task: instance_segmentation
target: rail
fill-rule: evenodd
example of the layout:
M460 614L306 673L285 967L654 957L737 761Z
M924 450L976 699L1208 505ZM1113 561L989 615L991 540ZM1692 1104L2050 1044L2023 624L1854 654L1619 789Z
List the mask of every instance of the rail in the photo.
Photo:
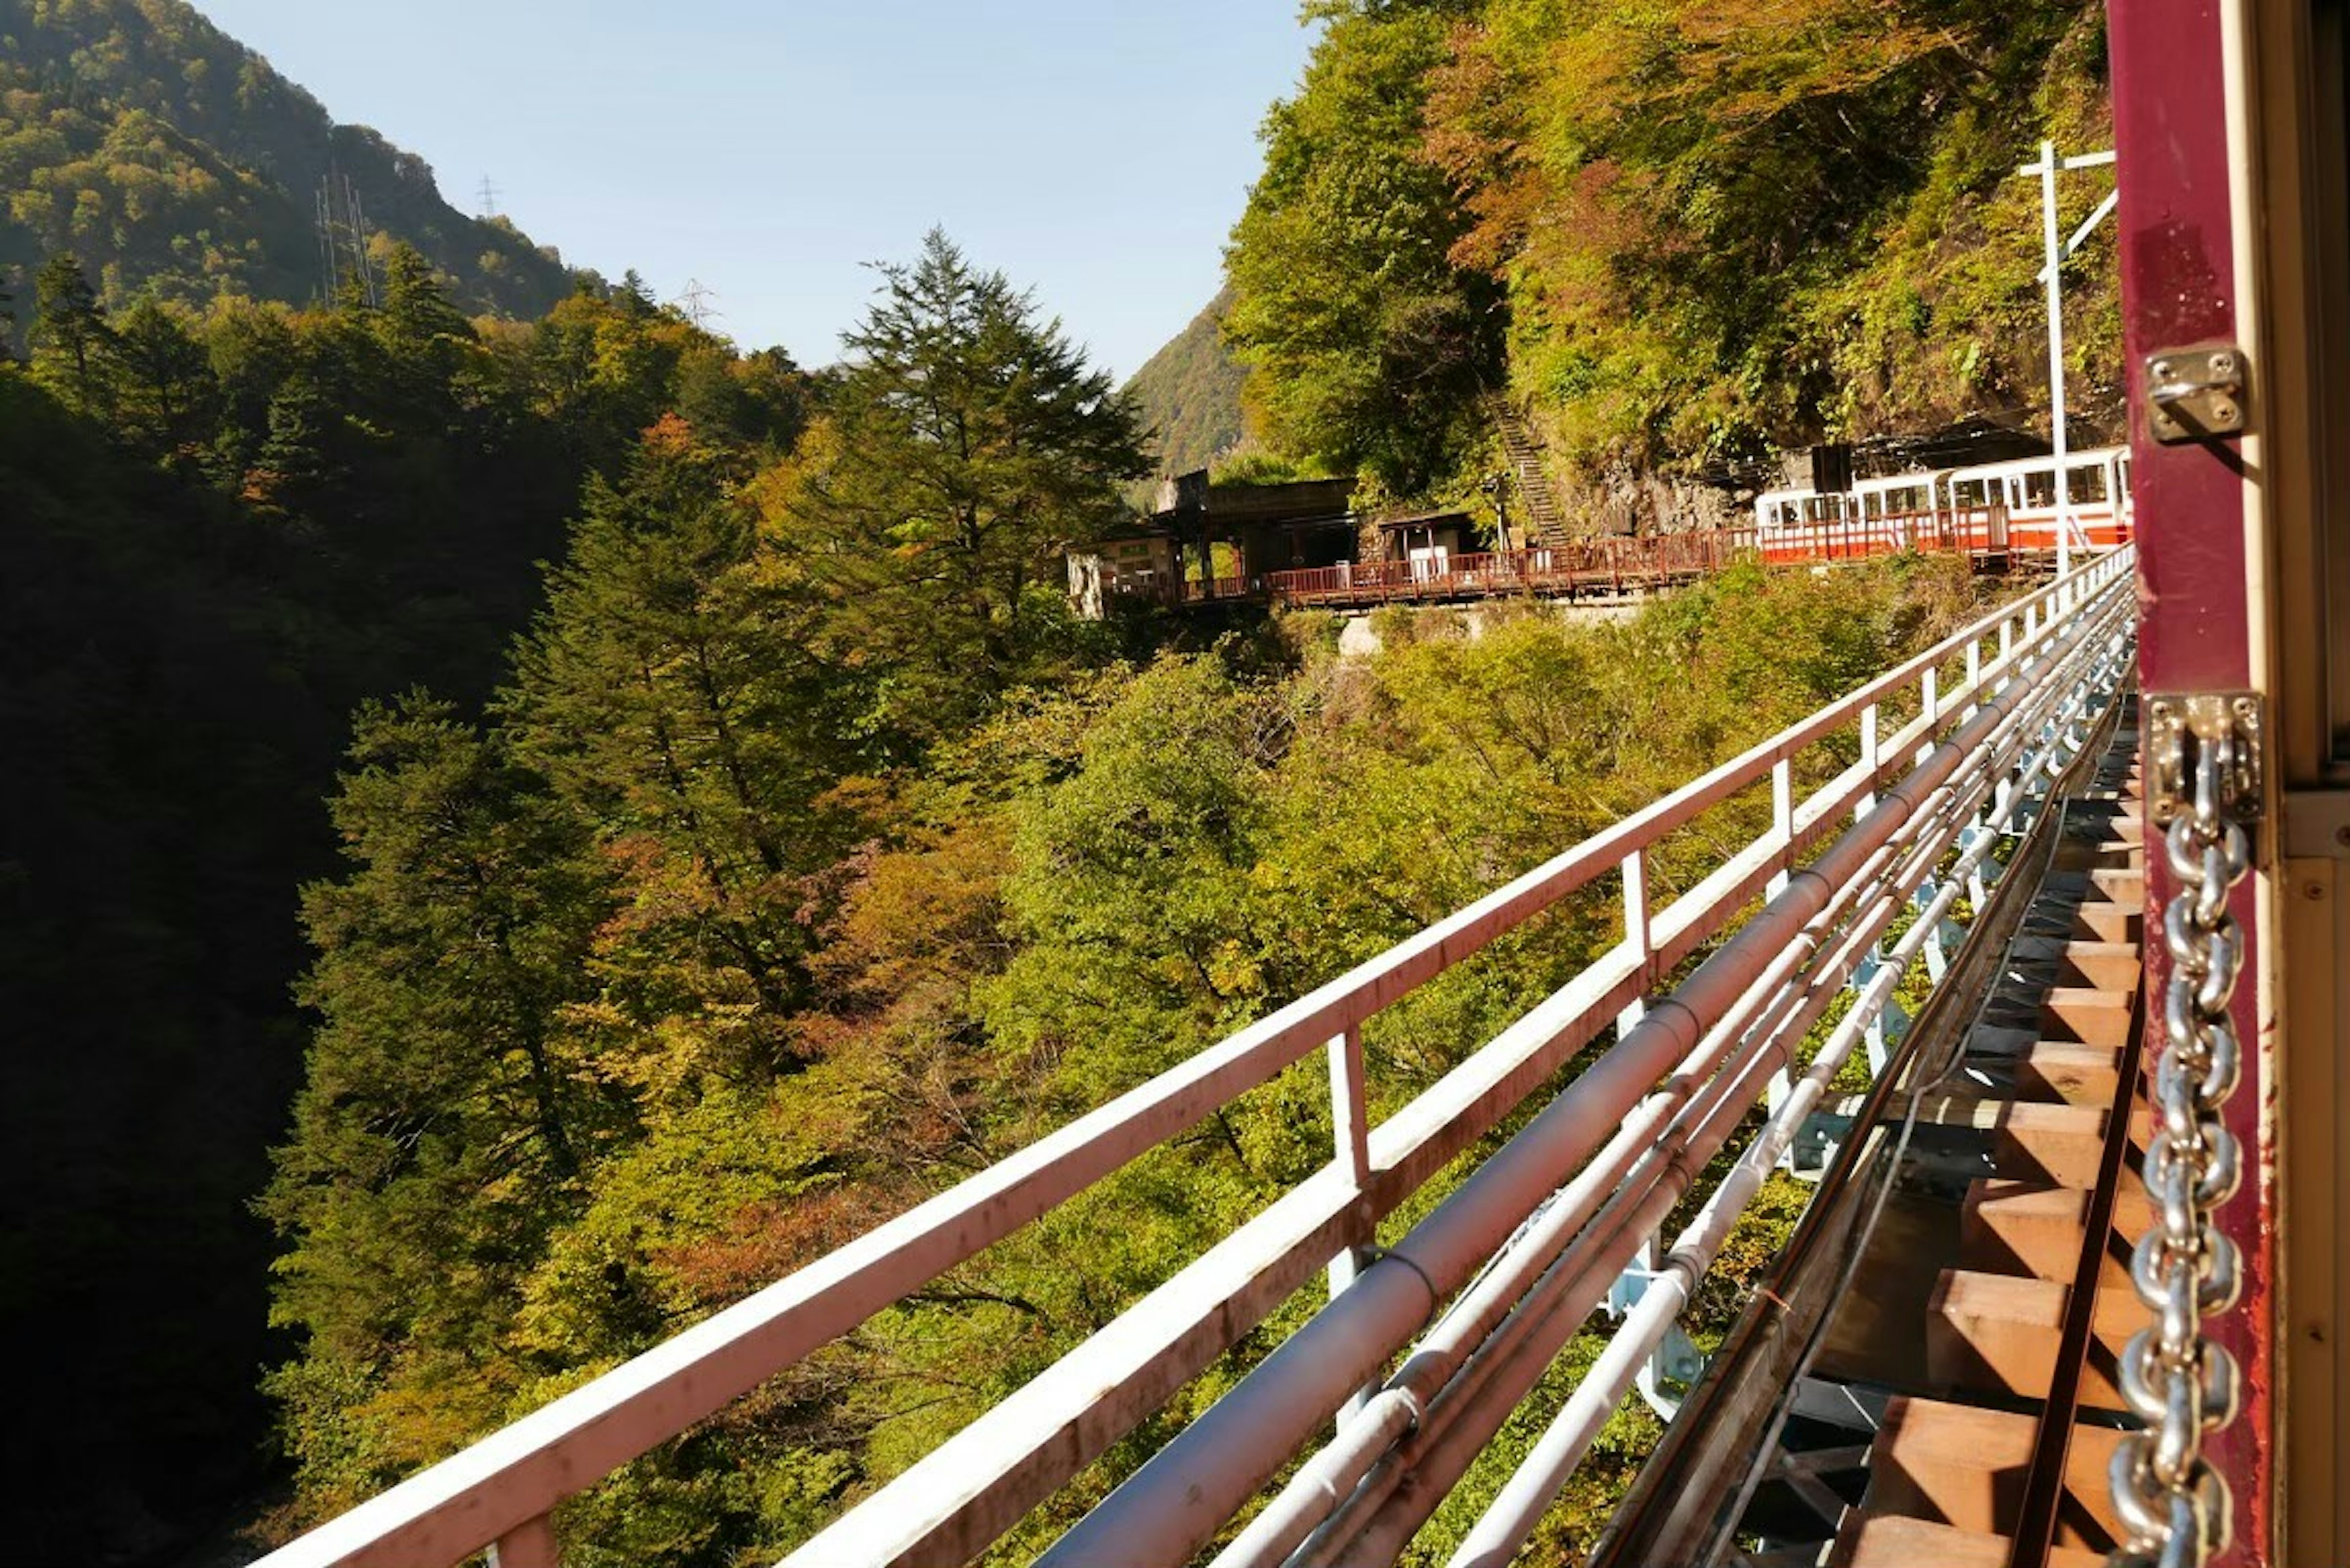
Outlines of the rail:
M1509 596L1601 593L1617 595L1720 571L1755 547L1755 530L1739 527L1633 537L1606 536L1527 550L1429 556L1404 562L1343 563L1330 566L1272 572L1263 580L1272 601L1290 607L1353 606Z
M494 1546L501 1568L555 1568L555 1507L1313 1053L1327 1053L1333 1088L1334 1158L1031 1382L844 1516L789 1560L798 1565L966 1561L1106 1449L1326 1265L1335 1301L1054 1548L1055 1562L1181 1563L1368 1381L1553 1197L1547 1214L1657 1218L1690 1150L1731 1130L1759 1092L1767 1054L1740 1032L1773 1010L1790 1019L1781 989L1822 945L1856 962L1851 941L1821 926L1942 853L1939 832L1988 795L2011 803L2006 769L2024 738L2044 732L2131 614L2134 556L2125 548L2087 562L1401 943L1026 1148L276 1552L267 1568L452 1564ZM1369 1019L1579 890L1612 876L1620 879L1624 940L1390 1118L1367 1125L1361 1029ZM1375 1227L1611 1024L1620 1038L1398 1244L1372 1258ZM1771 824L1672 901L1651 908L1648 854L1669 835L1767 782ZM1799 799L1795 759L1836 737L1857 759ZM1643 1004L1669 973L1710 949L1665 1003ZM1479 1285L1464 1299L1473 1317L1510 1307ZM1525 1283L1519 1264L1485 1275ZM1885 894L1866 912L1890 919Z
M2011 547L2006 508L1995 506L1955 511L1949 509L1868 517L1777 524L1760 530L1760 547L1764 559L1773 562L1846 560L1907 551L2000 556Z

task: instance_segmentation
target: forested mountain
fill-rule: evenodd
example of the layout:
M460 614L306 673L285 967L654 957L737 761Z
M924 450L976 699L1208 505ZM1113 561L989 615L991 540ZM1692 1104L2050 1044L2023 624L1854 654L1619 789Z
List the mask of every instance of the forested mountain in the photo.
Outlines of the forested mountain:
M1176 337L1153 355L1126 385L1147 430L1152 434L1157 469L1162 473L1182 473L1203 468L1238 444L1244 431L1242 398L1246 371L1232 359L1222 338L1222 327L1230 304L1228 294L1222 294Z
M575 293L534 326L467 321L414 251L387 255L383 304L313 311L223 298L199 317L151 300L109 312L69 255L54 258L15 306L31 323L31 364L0 361L0 722L11 763L0 773L0 1005L10 1023L0 1062L0 1334L22 1348L0 1425L0 1465L8 1476L0 1562L132 1562L200 1526L265 1472L273 1446L256 1374L285 1349L266 1334L269 1231L251 1211L300 1077L306 1023L289 992L305 961L296 888L334 864L326 795L357 708L421 685L473 707L497 684L507 643L543 601L538 563L558 554L583 494L624 476L642 431L666 417L691 421L698 443L747 470L788 449L805 421L808 382L780 353L744 356L628 290Z
M2069 151L2109 145L2102 6L2068 0L1790 0L1754 8L1687 0L1649 6L1534 0L1319 0L1307 11L1327 20L1299 91L1266 119L1264 167L1227 254L1233 301L1226 335L1253 376L1250 400L1274 449L1357 469L1394 493L1465 494L1491 466L1489 398L1505 395L1528 413L1573 475L1718 467L1820 439L1920 429L1973 411L2019 419L2045 400L2037 188L2012 176L2047 135ZM2118 321L2109 227L2073 262L2068 342L2078 402L2118 399ZM2097 192L2080 188L2073 213L2085 217Z
M447 281L463 309L528 319L544 313L571 288L565 267L503 218L474 220L442 201L430 167L366 127L337 125L316 99L181 0L0 0L0 279L25 279L49 255L67 251L81 259L102 299L120 306L144 293L200 306L220 292L300 305L334 292L325 282L316 201L329 172L356 191L380 260L398 243L414 246Z

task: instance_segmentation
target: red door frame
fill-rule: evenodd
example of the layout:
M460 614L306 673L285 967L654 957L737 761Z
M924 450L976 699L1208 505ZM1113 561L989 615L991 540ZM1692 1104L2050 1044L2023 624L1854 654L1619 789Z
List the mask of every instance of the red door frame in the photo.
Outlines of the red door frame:
M2144 692L2242 690L2265 683L2251 660L2243 470L2235 442L2161 446L2146 435L2143 367L2152 352L2206 341L2241 342L2235 253L2239 217L2230 135L2229 27L2241 13L2224 13L2216 0L2116 0L2107 12L2119 196L2117 213L2140 572L2140 680ZM2232 1010L2248 1067L2225 1116L2245 1152L2245 1182L2220 1221L2242 1250L2246 1285L2239 1306L2207 1330L2232 1351L2244 1373L2245 1402L2237 1420L2206 1447L2235 1498L2235 1542L2220 1563L2267 1568L2273 1537L2273 1365L2275 1151L2265 1106L2274 1078L2258 1014L2259 951L2249 950ZM2170 970L2155 919L2147 925L2146 998L2161 998ZM2148 909L2159 909L2176 888L2161 854L2147 855ZM2258 943L2255 879L2247 877L2232 901L2248 942ZM2159 1005L2149 1012L2148 1055L2159 1047Z

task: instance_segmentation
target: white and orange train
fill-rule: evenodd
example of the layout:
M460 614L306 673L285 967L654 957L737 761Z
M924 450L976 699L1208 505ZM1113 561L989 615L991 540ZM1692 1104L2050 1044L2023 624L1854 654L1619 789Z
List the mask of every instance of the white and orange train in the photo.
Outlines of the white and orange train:
M1765 560L1789 561L1857 557L1909 549L1960 550L1971 554L2054 551L2056 543L2055 459L2051 455L1954 469L1916 472L1861 480L1846 492L1785 489L1763 493L1754 502L1758 545ZM2074 545L2105 549L2133 536L2129 449L2112 447L2071 453L2066 460Z

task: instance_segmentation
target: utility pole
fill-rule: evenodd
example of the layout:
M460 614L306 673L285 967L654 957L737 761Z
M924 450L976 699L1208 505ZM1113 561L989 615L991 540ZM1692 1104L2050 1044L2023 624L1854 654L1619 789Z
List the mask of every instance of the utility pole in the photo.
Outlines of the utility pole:
M2072 236L2069 243L2060 243L2056 181L2059 172L2115 164L2116 153L2111 151L2059 158L2051 140L2043 140L2040 159L2015 171L2018 176L2038 178L2042 188L2045 265L2042 276L2045 285L2053 452L2054 460L2055 531L2058 576L2069 574L2074 526L2071 510L2062 310L2062 264L2115 206L2118 195L2109 195ZM2110 499L2118 510L2120 496Z

